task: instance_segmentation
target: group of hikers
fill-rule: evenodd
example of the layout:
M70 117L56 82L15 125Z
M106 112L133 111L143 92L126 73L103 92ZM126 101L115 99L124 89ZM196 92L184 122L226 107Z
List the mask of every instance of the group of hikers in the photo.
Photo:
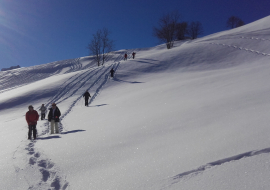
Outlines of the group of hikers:
M39 119L39 115L37 111L35 110L34 109L32 105L29 105L28 109L30 110L25 115L28 126L28 139L31 140L32 138L32 133L33 135L33 139L35 140L37 136L37 132L36 128L37 122ZM55 103L52 103L52 107L50 109L49 107L48 120L49 121L51 128L51 134L59 133L59 124L61 114L60 110L56 105ZM47 109L44 105L43 103L39 110L41 111L41 120L44 120ZM88 106L88 101L91 96L89 92L87 90L83 95L83 96L85 99L85 106Z
M37 111L35 110L34 109L32 105L29 105L28 109L30 110L25 115L28 126L28 139L31 140L32 136L32 132L33 134L33 139L36 139L37 135L37 131L36 128L37 122L39 119L39 115ZM58 133L59 133L59 126L58 124L60 120L59 119L61 115L61 113L59 109L56 105L57 104L53 103L51 108L49 109L48 120L50 122L51 126L51 134ZM43 103L40 109L39 109L41 112L41 120L44 120L45 118L46 108Z
M114 75L115 72L113 68L110 70L111 76L113 79ZM125 53L124 58L124 60L127 60L127 53ZM135 52L132 53L133 58L134 60L136 53Z
M36 128L37 122L39 119L39 115L37 111L35 110L34 109L32 105L28 105L30 106L28 107L29 111L25 115L28 126L28 139L31 140L32 138L32 133L33 135L33 139L36 139L37 135L37 131ZM51 128L51 134L58 133L59 133L59 126L58 124L60 120L61 113L59 109L54 102L53 104L52 102L52 106L53 107L49 108L48 121L50 122ZM43 103L39 110L41 111L41 120L44 120L47 109L44 105ZM90 97L92 96L90 94L87 90L83 95L83 96L85 100L85 106L88 106L88 102ZM113 79L115 71L113 68L112 68L110 71L111 76ZM127 60L127 53L125 53L124 58L124 60ZM134 60L136 54L135 52L132 53L132 54Z
M35 140L37 136L37 132L36 128L37 122L39 119L39 115L37 111L35 110L34 109L32 105L29 105L28 109L30 110L25 115L28 126L28 139L31 140L32 138L32 133L33 135L33 139ZM56 105L55 103L52 103L52 107L50 109L49 107L48 121L50 122L51 128L51 134L59 133L59 124L61 114L60 110ZM43 103L39 110L41 111L41 120L44 120L47 109L44 105ZM89 92L87 90L83 95L83 96L85 99L85 106L88 106L88 101L91 96Z
M114 69L112 68L110 71L112 79L114 77L114 73L115 73ZM136 53L134 51L132 54L133 59L135 59L135 57ZM127 53L125 53L124 58L124 60L127 60Z
M136 53L134 51L132 54L133 60L135 57ZM124 58L124 60L127 60L127 53L125 53Z

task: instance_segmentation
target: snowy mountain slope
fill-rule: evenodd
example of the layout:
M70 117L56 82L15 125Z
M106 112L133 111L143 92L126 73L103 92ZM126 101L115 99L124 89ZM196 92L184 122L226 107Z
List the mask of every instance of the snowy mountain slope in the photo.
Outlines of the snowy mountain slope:
M1 171L0 178L3 189L133 189L266 189L270 186L268 178L269 172L269 114L270 102L269 98L270 88L268 84L270 69L269 30L267 26L270 18L266 18L237 29L221 32L194 41L178 42L175 48L166 50L164 45L148 48L118 51L111 54L104 66L96 67L91 57L63 61L10 71L0 72L1 87L0 100L0 125L2 130L0 163ZM39 138L36 142L27 141L27 127L24 116L30 103L38 110L42 103L47 106L56 101L62 113L61 128L62 134L50 136L48 120L37 122ZM91 95L90 106L85 108L82 95L88 89ZM136 58L123 61L123 53L137 51ZM115 79L110 79L109 71L113 67L116 71Z
M85 57L73 59L58 61L51 63L24 68L10 70L8 71L0 72L0 79L1 83L0 88L0 93L27 84L53 76L58 74L62 74L71 73L91 68L96 66L96 62L92 56L87 56L89 57ZM124 50L110 53L107 57L105 61L118 62L123 59L123 57L126 52L130 54L135 50Z

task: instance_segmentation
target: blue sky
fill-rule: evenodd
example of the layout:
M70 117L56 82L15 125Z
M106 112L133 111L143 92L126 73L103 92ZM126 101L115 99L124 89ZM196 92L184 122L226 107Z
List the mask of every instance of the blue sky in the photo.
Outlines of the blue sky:
M204 28L204 36L221 31L226 30L226 21L232 15L237 16L242 19L246 24L270 15L270 1L264 0L228 0L224 1L208 0L201 1L197 0L120 0L22 0L0 0L0 68L4 68L17 65L24 67L43 64L55 61L81 57L89 55L88 44L91 40L93 34L99 29L106 27L112 32L111 37L115 42L115 50L147 47L151 47L160 44L158 40L152 36L152 28L157 25L158 19L164 14L174 10L178 10L182 16L181 21L200 21Z

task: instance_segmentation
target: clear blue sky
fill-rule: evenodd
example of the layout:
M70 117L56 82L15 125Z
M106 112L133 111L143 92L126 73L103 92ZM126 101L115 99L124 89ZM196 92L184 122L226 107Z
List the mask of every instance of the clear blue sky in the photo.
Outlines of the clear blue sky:
M91 39L93 34L99 29L106 27L112 32L111 39L115 40L116 50L147 47L151 47L160 44L158 40L152 36L152 28L157 25L158 19L164 14L174 10L178 10L182 16L181 21L200 21L204 28L204 36L221 31L226 30L226 21L232 15L237 16L242 19L246 24L270 15L270 0L228 0L224 1L210 0L113 0L0 0L0 69L3 68L18 65L23 67L43 64L55 61L86 56L90 54L87 46Z

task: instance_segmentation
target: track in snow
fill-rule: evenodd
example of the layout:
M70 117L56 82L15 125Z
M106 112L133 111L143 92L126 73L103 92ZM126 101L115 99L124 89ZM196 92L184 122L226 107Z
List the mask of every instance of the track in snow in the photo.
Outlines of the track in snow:
M42 151L35 148L35 141L30 141L24 140L18 148L14 151L13 158L13 164L16 172L19 177L24 178L28 185L28 190L41 189L45 189L64 190L68 188L69 184L66 178L65 174L63 174L60 168L48 158L46 156ZM58 91L46 104L47 107L53 102L60 103L68 100L71 98L75 99L70 104L67 110L63 111L62 115L60 119L62 120L70 113L72 109L81 98L82 100L82 92L85 92L87 90L94 92L92 97L89 102L90 105L95 99L101 91L102 87L107 83L110 76L109 72L112 67L116 72L121 62L118 62L106 67L102 66L94 69L90 69L75 75L66 81L64 83ZM38 136L38 140L41 141L44 139L61 138L59 135L47 136L49 133L49 121L43 121L40 134ZM60 121L59 129L62 134L66 134L70 132L65 130L61 122ZM76 132L80 132L80 130L76 130Z
M264 148L266 149L252 151L243 153L241 154L226 158L212 162L209 163L192 170L181 173L170 178L169 179L169 183L168 183L161 188L162 190L172 186L177 183L178 183L183 179L187 177L193 177L207 170L212 168L212 167L221 165L227 163L250 157L251 157L262 154L269 153L270 153L270 148Z

